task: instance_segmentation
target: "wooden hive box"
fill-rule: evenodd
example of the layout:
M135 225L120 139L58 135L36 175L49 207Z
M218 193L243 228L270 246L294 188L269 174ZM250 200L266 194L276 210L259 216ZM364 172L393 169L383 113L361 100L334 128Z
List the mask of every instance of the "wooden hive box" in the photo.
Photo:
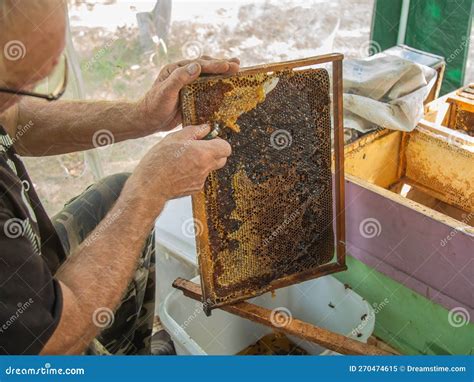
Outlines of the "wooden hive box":
M383 130L368 135L345 147L347 249L350 254L359 260L449 310L460 307L467 310L472 321L474 317L474 292L472 287L474 246L474 138L465 133L453 130L441 124L449 107L445 107L442 115L437 115L431 104L430 112L412 133ZM443 100L452 99L446 96Z

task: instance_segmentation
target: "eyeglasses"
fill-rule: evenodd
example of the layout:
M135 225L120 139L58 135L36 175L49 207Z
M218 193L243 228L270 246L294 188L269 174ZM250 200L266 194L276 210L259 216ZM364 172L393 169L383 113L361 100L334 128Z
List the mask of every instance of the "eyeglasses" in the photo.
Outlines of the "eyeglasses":
M52 101L58 100L65 92L68 78L68 65L66 56L62 54L58 63L51 74L37 85L35 86L34 91L18 90L0 87L0 92L23 96L27 96L45 99L45 100Z

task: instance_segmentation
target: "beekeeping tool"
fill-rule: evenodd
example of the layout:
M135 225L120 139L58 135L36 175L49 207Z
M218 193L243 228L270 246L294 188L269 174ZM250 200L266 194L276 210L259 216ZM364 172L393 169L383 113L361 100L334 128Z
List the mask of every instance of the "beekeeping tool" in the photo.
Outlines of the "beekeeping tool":
M342 104L342 54L330 54L305 59L244 68L237 75L204 77L185 87L180 94L184 126L206 123L219 124L219 135L231 144L233 152L224 168L210 174L202 192L193 197L193 209L204 309L207 315L213 309L238 302L272 290L345 269L344 222L344 182ZM332 62L332 79L333 101L331 106L329 74L326 69L310 66ZM331 147L331 108L333 117L334 163L334 174L331 173L332 158Z
M212 125L212 129L209 134L208 134L202 139L205 140L211 140L219 136L219 135L221 131L221 126L219 122L214 122Z

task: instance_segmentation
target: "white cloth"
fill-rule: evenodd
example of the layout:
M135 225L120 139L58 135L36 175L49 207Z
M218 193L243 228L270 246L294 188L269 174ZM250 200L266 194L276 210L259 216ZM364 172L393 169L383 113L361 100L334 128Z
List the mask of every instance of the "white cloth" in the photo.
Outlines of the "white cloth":
M366 132L381 127L395 130L412 131L423 115L423 101L428 95L436 80L437 73L435 69L400 58L380 53L365 59L344 60L344 127L356 129L361 132Z

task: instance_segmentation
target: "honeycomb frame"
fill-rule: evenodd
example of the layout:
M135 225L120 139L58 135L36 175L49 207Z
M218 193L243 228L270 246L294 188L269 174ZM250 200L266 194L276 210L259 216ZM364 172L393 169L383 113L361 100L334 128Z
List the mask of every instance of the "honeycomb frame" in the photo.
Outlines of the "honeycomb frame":
M313 58L247 68L232 76L214 76L202 77L181 91L181 102L184 126L216 122L223 126L221 136L231 143L233 152L225 168L210 174L202 191L193 196L193 209L204 309L207 315L216 307L235 303L278 288L346 269L344 238L344 184L342 106L342 54L332 54ZM333 101L331 105L329 76L326 69L308 67L325 62L333 62ZM331 110L334 122L334 174L331 176ZM284 198L291 195L296 199L285 202Z

